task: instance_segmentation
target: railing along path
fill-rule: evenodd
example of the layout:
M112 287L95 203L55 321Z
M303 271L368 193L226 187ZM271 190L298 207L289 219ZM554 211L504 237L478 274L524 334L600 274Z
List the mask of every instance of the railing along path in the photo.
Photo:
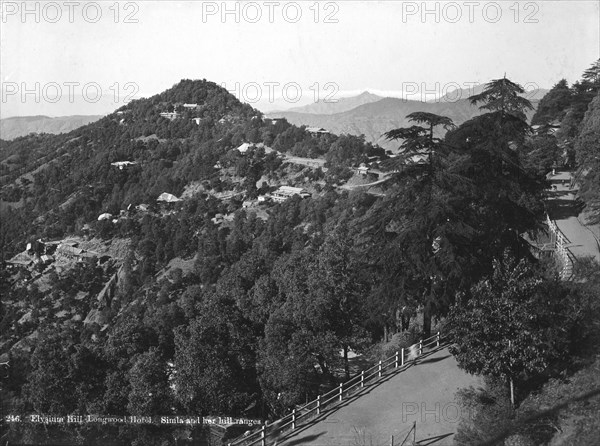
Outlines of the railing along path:
M347 381L339 385L328 392L320 395L314 400L294 410L284 417L269 424L263 424L260 429L248 435L242 436L228 443L228 446L250 446L257 445L266 446L269 436L278 437L280 432L291 433L311 418L319 415L329 407L333 407L338 403L343 401L344 397L348 397L352 391L363 388L367 382L375 382L382 378L384 372L390 369L396 369L413 363L423 352L423 348L434 347L439 347L441 339L440 331L433 336L422 340L407 348L402 348L386 359L380 361L374 366L362 371Z
M550 230L554 236L554 242L555 250L561 261L563 266L560 274L560 278L565 281L571 279L573 275L574 257L566 245L570 243L558 226L555 221L550 219L548 214L546 222Z

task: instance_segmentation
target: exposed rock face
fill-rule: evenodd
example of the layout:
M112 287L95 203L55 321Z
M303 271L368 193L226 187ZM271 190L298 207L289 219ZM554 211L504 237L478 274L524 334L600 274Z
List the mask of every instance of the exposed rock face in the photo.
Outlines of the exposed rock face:
M36 330L28 336L22 339L13 345L11 349L11 354L16 354L24 352L26 353L30 353L35 344L39 334L38 330Z
M97 297L97 299L101 306L106 306L110 307L111 302L116 292L118 283L122 280L124 273L122 265L117 272L113 275L100 292Z
M92 309L88 314L83 322L84 325L97 324L101 327L107 323L107 319L105 313L102 309Z

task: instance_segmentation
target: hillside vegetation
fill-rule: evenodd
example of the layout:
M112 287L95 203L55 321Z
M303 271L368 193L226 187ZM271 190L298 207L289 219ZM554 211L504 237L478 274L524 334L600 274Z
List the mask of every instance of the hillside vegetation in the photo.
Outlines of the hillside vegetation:
M523 325L531 312L541 321L519 339L549 348L526 350L513 367L498 367L506 352L491 355L483 368L480 358L456 355L467 371L509 377L517 389L516 405L522 402L532 380L556 376L547 363L581 353L574 348L590 338L595 322L590 300L579 298L595 291L596 279L566 284L556 279L557 266L541 257L527 241L543 231L545 175L562 157L552 136L533 132L525 119L532 106L518 84L505 78L492 80L471 102L480 112L457 126L449 117L427 112L410 113L407 126L388 131L386 136L401 147L401 155L389 158L382 148L357 136L313 133L282 120L268 119L211 81L185 79L159 95L134 101L98 121L63 135L32 135L0 143L2 219L0 244L4 263L1 273L2 310L0 352L2 362L8 362L2 382L3 412L11 414L83 415L148 416L169 415L250 417L273 420L349 377L349 351L363 353L401 330L400 315L418 316L419 326L411 330L429 334L433 324L487 310L480 296L489 295L493 311L507 309L523 315ZM143 424L46 424L2 420L3 442L144 445L186 444L184 438L207 439L207 427ZM341 189L361 164L390 178L378 186L378 194ZM482 329L503 340L510 323L492 331L480 324L470 330ZM546 322L559 315L568 329L558 330ZM588 158L575 158L583 172L589 172ZM512 284L505 294L502 281Z

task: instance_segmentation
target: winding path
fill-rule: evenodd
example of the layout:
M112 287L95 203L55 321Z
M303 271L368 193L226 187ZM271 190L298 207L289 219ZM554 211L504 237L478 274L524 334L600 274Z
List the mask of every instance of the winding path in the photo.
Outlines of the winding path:
M310 423L290 433L278 443L283 446L308 445L318 446L389 446L393 435L395 445L400 446L407 435L412 440L411 428L416 421L416 444L441 446L453 444L453 437L457 430L460 417L465 415L455 398L458 389L482 385L481 378L470 375L461 370L447 348L441 348L420 358L416 364L399 373L393 372L380 381L371 384L338 405L326 411ZM568 247L576 257L592 256L600 262L600 247L593 233L579 221L575 206L575 192L568 185L557 184L549 199L551 216L569 241ZM570 182L571 173L563 173L549 177L550 180Z
M571 172L559 172L554 175L548 174L548 180L556 182L565 180L567 184L555 184L556 189L550 192L553 195L548 199L550 210L550 217L554 219L557 225L569 241L568 248L575 257L579 258L591 256L600 263L600 248L599 243L592 231L580 222L575 200L577 190L570 188L570 184L572 176Z
M416 420L416 436L417 444L427 444L439 446L453 444L453 437L457 430L460 417L460 406L455 400L455 394L458 389L481 385L480 379L470 375L459 369L456 361L446 348L441 348L420 358L415 365L399 373L392 373L381 381L368 385L359 393L324 413L308 425L289 434L280 445L285 446L303 445L324 446L382 446L391 444L391 436L394 436L394 444L400 446Z

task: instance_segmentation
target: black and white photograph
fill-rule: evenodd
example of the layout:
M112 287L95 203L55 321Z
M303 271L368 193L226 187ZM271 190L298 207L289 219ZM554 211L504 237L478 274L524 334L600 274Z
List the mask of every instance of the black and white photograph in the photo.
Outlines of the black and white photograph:
M0 1L0 446L600 446L600 0L405 1L401 0L136 0Z

